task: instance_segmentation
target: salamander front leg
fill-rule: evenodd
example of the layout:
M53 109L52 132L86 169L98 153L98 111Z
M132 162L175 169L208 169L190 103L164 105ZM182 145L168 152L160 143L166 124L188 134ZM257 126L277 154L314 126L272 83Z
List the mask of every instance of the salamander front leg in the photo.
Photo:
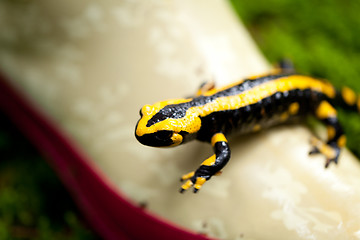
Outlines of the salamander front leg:
M221 173L221 169L226 165L230 158L230 150L226 137L221 133L216 133L211 139L211 143L215 153L210 157L204 161L202 163L199 168L195 171L189 173L182 176L181 181L187 180L182 186L180 190L181 193L193 186L195 194L202 186L202 185L214 175Z
M201 84L197 92L196 91L196 96L200 96L204 94L206 92L211 90L215 88L215 82L214 80L210 80L210 81L205 82Z
M337 118L336 111L327 101L322 101L317 108L315 113L316 117L320 120L326 125L327 129L328 139L327 144L318 139L314 137L311 140L311 144L313 145L313 149L308 154L315 154L320 153L326 156L326 162L325 167L327 168L331 162L337 163L341 148L346 145L346 138Z

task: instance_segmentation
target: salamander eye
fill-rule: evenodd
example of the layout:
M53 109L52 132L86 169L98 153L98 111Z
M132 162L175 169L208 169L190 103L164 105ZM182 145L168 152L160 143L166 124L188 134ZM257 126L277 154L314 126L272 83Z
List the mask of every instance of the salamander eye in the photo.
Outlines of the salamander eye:
M172 137L173 132L172 131L162 130L164 131L160 131L156 133L156 137L159 139L163 140L164 139L168 139Z

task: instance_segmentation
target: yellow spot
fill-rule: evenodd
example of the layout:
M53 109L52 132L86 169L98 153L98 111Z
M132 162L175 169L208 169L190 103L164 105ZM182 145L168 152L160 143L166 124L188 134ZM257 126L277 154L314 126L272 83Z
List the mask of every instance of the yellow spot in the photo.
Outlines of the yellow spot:
M195 172L193 171L191 172L190 172L186 174L181 177L182 180L186 180L189 179L194 176Z
M329 125L328 127L327 125L327 129L328 139L333 139L335 137L336 133L336 131L334 127Z
M173 142L174 143L170 146L176 146L180 144L181 142L182 144L183 139L182 135L177 133L173 133L172 137L171 138Z
M285 112L280 115L280 120L282 121L286 121L287 120L289 116L287 112Z
M346 142L346 137L347 136L343 135L342 136L341 135L337 141L338 146L341 147L345 146Z
M216 160L216 156L214 153L212 156L208 158L204 161L203 161L201 165L210 166L214 164Z
M325 119L331 117L336 117L336 113L337 113L335 109L326 101L322 101L318 107L316 111L316 116L320 119Z
M222 141L227 142L227 140L225 136L223 135L225 134L219 133L218 133L214 135L213 136L211 139L211 145L214 146L216 142L218 142Z
M202 177L198 177L196 180L196 182L194 186L195 189L199 190L206 181L206 179Z
M256 124L256 126L255 124L252 130L255 132L256 132L260 130L261 130L261 125L260 124Z
M354 91L347 87L343 87L341 93L341 94L343 98L346 103L347 104L351 106L355 104L356 102L356 98L357 100L356 93L355 95Z
M358 98L357 102L357 106L359 113L360 111L360 98Z
M289 107L289 113L292 115L294 115L298 113L299 109L299 103L296 102L292 103Z

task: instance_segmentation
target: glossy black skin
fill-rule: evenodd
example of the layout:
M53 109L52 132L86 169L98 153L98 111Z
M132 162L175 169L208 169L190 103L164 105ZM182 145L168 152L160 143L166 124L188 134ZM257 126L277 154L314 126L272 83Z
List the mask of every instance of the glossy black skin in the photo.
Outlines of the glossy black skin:
M286 121L292 121L306 116L309 114L313 114L319 103L324 99L334 104L334 99L329 99L326 95L321 92L316 92L309 89L303 90L294 90L283 92L277 92L273 95L263 99L254 104L243 107L235 110L219 111L211 113L211 114L201 118L201 127L199 132L195 135L189 136L187 132L180 133L184 138L184 142L196 139L209 142L212 136L217 132L221 132L227 135L234 133L239 133L239 134L251 132L254 126L258 123L263 129L283 122L280 118L281 114L288 109L291 104L297 102L300 107L298 113L289 117ZM184 103L168 105L163 108L148 121L147 127L169 118L177 119L185 116L187 110L192 107L202 106L220 97L224 97L237 95L252 88L269 81L275 80L283 76L288 76L292 74L279 74L277 75L270 75L254 79L245 80L239 84L210 96L201 96L195 97L192 101ZM139 141L146 145L155 146L166 146L171 144L167 137L171 131L161 131L155 134L155 138L151 136L143 136Z
M334 101L321 92L316 92L309 89L303 90L295 90L283 92L277 92L271 96L263 99L253 104L234 110L214 112L205 117L201 118L202 123L201 128L196 137L199 140L209 142L212 136L217 132L221 132L227 135L235 133L236 134L251 133L255 125L259 124L262 129L265 128L282 123L281 116L289 107L293 103L299 103L299 110L297 114L289 116L285 121L295 121L305 117L310 114L314 114L314 111L322 100ZM266 81L270 81L286 75L272 75L257 79L245 81L238 85L224 91L217 93L215 97L224 96L236 95ZM195 103L212 101L212 97L206 97L202 96L193 100ZM197 101L200 97L201 101Z

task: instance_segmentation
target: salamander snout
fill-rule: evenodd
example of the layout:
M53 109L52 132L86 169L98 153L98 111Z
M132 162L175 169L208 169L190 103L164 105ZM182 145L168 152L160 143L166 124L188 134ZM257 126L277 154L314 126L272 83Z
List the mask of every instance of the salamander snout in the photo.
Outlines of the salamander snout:
M168 131L162 130L164 131L158 131L153 133L147 134L140 136L136 134L135 135L138 141L143 144L148 146L159 147L165 146L169 146L173 145L173 141L172 139L173 133L172 131Z

